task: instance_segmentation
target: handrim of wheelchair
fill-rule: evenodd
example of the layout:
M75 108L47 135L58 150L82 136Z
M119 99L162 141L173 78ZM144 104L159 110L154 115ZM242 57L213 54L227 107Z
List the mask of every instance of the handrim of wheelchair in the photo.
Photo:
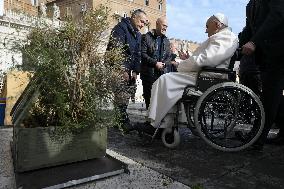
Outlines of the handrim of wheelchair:
M203 92L198 91L196 86L187 87L187 89L195 92L182 98L177 104L177 110L175 122L172 126L163 130L162 135L162 141L165 146L169 148L174 148L178 146L180 142L180 136L178 130L180 124L178 118L181 104L183 103L187 119L187 126L191 131L193 135L198 135L208 144L214 148L223 151L231 152L243 150L253 144L258 138L260 136L264 126L265 119L263 106L259 98L252 90L245 86L235 82L225 82L214 84Z

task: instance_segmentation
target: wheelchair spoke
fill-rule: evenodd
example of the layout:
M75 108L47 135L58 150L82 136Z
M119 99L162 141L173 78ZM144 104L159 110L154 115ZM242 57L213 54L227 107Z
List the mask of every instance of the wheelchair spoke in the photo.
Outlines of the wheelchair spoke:
M221 85L213 89L202 99L198 102L196 110L198 113L195 119L199 129L198 130L205 141L214 147L221 149L231 150L244 148L252 143L251 141L256 138L256 135L259 135L263 127L263 120L261 115L264 115L262 107L260 105L260 101L256 95L249 92L241 86L235 87L231 86L226 88Z

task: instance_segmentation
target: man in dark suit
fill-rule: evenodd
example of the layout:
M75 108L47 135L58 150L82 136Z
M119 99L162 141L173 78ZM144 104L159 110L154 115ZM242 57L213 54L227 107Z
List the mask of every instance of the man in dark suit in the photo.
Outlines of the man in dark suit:
M141 77L143 88L143 96L145 100L146 108L148 109L150 103L151 93L151 89L154 82L163 74L168 72L171 65L171 59L170 42L168 38L166 37L166 33L168 25L166 17L162 17L157 19L156 24L156 28L148 32L142 36L142 40L141 53L142 56L141 61Z
M242 46L242 54L249 55L255 54L256 62L259 66L261 74L262 88L262 92L261 96L265 112L265 122L264 129L260 137L253 146L257 149L262 149L270 129L279 111L281 102L281 98L283 98L284 82L284 55L283 51L284 37L284 0L250 0L247 6L246 13L247 17L246 22L246 26L243 31L240 39Z

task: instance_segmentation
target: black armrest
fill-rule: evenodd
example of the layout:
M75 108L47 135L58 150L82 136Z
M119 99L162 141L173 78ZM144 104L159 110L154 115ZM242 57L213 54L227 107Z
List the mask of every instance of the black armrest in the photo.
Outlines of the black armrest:
M230 73L234 72L230 69L226 68L221 68L207 67L202 67L200 71L199 72L199 73L204 72L208 72L223 73Z
M196 84L197 89L203 92L215 84L217 84L223 82L231 81L233 80L231 76L235 74L235 72L230 69L226 68L222 68L206 67L202 67L200 71L197 73L197 77ZM206 73L207 72L213 73L224 75L228 76L227 77L222 78L220 77L219 79L219 76L215 77L212 75L202 75L202 73Z

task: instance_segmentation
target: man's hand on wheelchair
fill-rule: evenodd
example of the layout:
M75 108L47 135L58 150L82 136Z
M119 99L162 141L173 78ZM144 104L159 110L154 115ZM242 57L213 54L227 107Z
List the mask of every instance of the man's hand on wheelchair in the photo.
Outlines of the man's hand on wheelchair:
M160 70L164 69L165 65L166 64L162 62L158 62L156 63L156 67L159 71Z
M251 41L248 42L244 45L242 47L242 54L247 55L252 55L250 54L254 53L255 49L256 48L254 43Z

